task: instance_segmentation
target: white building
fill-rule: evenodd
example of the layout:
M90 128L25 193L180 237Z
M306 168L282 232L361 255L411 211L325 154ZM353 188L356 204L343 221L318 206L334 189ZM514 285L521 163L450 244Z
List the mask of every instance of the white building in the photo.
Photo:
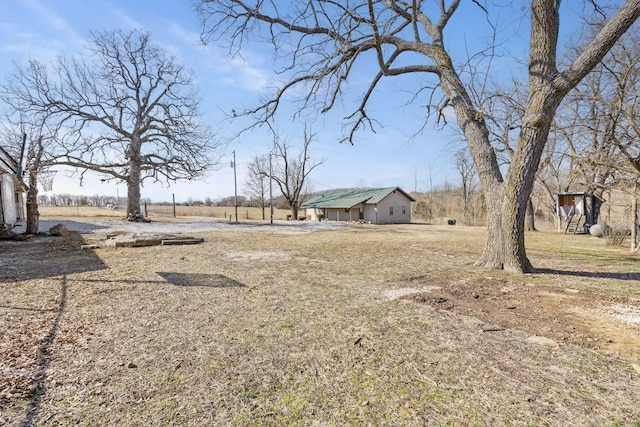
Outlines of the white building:
M19 222L24 219L25 211L25 200L24 193L27 188L18 178L12 166L16 162L1 151L0 154L0 182L0 229L5 228L11 229Z
M388 187L385 188L338 190L324 192L303 203L302 208L306 208L306 215L316 221L322 219L336 221L363 221L376 224L411 223L411 202L416 201L413 197L398 187Z

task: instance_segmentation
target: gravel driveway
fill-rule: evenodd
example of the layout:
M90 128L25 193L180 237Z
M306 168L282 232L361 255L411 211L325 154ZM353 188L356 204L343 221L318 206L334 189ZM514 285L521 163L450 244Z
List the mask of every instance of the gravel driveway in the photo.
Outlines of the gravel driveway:
M149 235L187 233L203 232L220 230L253 231L262 231L282 233L305 233L337 228L347 226L343 223L328 222L294 221L274 221L274 225L266 224L252 224L242 223L238 224L216 220L199 218L182 222L172 222L154 221L147 223L125 221L120 219L106 220L77 219L71 220L40 220L39 227L39 232L48 232L51 227L61 223L65 225L69 231L73 231L85 234L95 233L104 234L118 231L138 235Z

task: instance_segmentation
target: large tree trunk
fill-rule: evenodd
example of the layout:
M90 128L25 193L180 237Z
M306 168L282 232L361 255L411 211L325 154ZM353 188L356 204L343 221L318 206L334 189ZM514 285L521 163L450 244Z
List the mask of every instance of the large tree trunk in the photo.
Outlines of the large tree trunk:
M26 204L26 234L36 234L39 229L39 213L37 199L38 194L37 183L37 172L35 171L29 173L29 180Z
M128 212L129 214L141 211L140 205L141 193L140 195L141 173L141 142L134 140L130 145L128 150L129 162L129 173L126 182L127 186L128 204Z
M631 216L631 252L638 252L638 208L637 197L635 191L632 197Z
M132 167L130 174L126 182L127 186L128 204L128 212L129 214L137 212L140 212L141 208L140 207L140 177L139 164L138 167L137 174Z
M556 109L570 87L565 81L556 81L559 75L556 66L556 47L559 25L559 3L555 3L551 0L534 0L532 4L532 21L529 62L529 99L522 123L521 130L505 181L505 191L502 203L503 254L505 270L520 272L530 272L534 270L526 255L524 225L528 201L532 191L535 177Z
M298 215L299 209L298 203L293 202L292 204L291 202L291 208L292 220L296 220L298 219Z
M530 88L531 99L523 120L522 130L517 142L516 149L510 165L505 184L505 192L502 207L503 211L504 255L504 268L509 271L526 272L533 272L534 270L526 255L524 242L525 236L525 219L527 207L534 183L535 177L555 111L562 97L546 84Z
M509 170L506 181L502 177L495 153L489 141L485 122L481 114L471 108L470 99L468 104L460 103L455 106L458 123L463 123L462 127L477 168L487 203L487 237L483 254L475 265L517 272L530 272L534 270L526 255L524 236L526 210L537 170L557 103L561 97L553 96L552 92L541 87L535 94L530 107L524 117L523 126ZM455 80L457 76L452 73L447 80L454 83L450 88L454 90L459 89ZM468 98L461 90L456 97L458 102Z
M535 212L534 208L533 203L530 197L527 203L527 207L525 219L525 230L528 231L538 231L535 227Z
M37 198L38 194L38 174L42 166L42 159L44 151L44 147L42 141L42 135L37 140L32 152L33 157L31 160L31 169L29 173L29 178L27 194L26 207L27 210L26 215L26 234L36 234L39 230L39 217L38 202Z
M523 120L522 128L510 166L506 180L504 180L493 148L490 142L488 129L481 111L476 110L465 88L456 72L449 66L450 60L444 49L432 58L439 63L441 85L450 100L456 113L456 118L465 136L474 161L487 203L487 236L484 252L475 265L518 272L531 272L533 268L526 255L524 237L524 222L527 205L550 126L559 101L562 97L544 77L553 74L547 69L555 64L543 61L534 68L543 69L538 77L530 82L530 101ZM544 55L532 48L532 55Z
M502 227L502 220L503 216L502 203L505 188L502 173L494 150L489 139L489 134L485 120L481 112L476 110L465 88L455 70L450 65L451 61L444 49L432 58L438 62L442 71L440 79L444 91L454 107L457 121L464 134L476 167L486 202L487 210L487 234L484 251L480 257L474 265L499 269L504 268L504 235Z
M487 203L487 238L484 251L476 265L518 272L530 272L534 270L526 255L524 237L526 211L534 180L555 110L561 97L542 84L532 91L533 98L523 120L522 130L509 169L506 181L502 177L495 153L489 141L485 122L480 113L472 109L470 101L467 105L459 104L455 107L458 123L462 123L463 130L476 165ZM458 102L466 98L464 92L459 92L457 98ZM457 76L451 75L447 80L454 83ZM452 84L454 90L459 89Z

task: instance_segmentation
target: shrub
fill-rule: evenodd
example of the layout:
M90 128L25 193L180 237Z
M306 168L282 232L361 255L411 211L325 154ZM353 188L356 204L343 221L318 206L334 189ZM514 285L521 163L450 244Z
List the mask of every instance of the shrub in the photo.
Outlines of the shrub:
M607 246L623 246L625 239L629 233L626 229L620 226L614 226L606 229L605 233L602 235L605 239Z

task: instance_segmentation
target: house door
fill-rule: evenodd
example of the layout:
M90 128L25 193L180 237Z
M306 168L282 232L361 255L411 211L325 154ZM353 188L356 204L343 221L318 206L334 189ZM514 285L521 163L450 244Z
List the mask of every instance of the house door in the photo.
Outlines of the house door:
M359 210L359 220L364 220L364 211L362 207L360 207Z
M21 221L23 218L22 199L22 197L21 193L15 193L16 214L16 221Z

